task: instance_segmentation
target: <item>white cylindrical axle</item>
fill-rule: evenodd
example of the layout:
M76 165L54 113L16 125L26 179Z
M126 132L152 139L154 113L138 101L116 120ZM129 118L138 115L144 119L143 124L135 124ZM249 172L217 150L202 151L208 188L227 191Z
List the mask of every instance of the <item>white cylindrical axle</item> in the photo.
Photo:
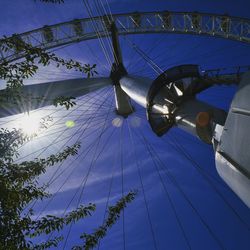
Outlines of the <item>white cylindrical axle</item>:
M136 102L140 105L146 108L147 104L147 98L148 92L153 82L151 79L143 77L139 77L127 75L123 77L122 77L119 82L122 89Z

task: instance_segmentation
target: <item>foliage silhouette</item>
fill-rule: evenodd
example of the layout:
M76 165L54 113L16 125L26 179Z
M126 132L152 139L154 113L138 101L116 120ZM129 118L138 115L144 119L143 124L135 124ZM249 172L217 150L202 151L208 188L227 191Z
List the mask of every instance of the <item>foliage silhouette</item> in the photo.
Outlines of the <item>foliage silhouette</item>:
M26 210L29 205L36 200L43 200L51 195L46 191L47 185L38 182L38 178L41 174L45 173L47 169L76 155L80 147L80 143L76 143L56 154L43 158L35 158L34 160L15 163L19 156L18 148L37 135L29 136L25 135L21 129L15 129L9 130L2 128L0 130L0 188L1 192L0 201L0 249L14 250L19 249L47 249L51 247L57 247L59 242L63 240L63 236L57 235L44 242L38 243L35 239L42 235L47 235L53 232L60 232L65 226L78 221L92 215L96 208L95 204L80 205L75 209L60 217L50 215L46 215L37 220L33 219L35 212L31 209ZM10 102L29 100L29 98L40 98L23 96L22 91L23 81L37 73L39 66L47 66L53 61L57 67L64 67L85 73L89 77L97 74L96 65L82 64L73 60L65 60L56 56L54 53L49 53L40 48L35 48L28 44L22 41L18 35L14 35L9 38L5 37L0 40L0 50L6 52L13 50L24 55L24 60L16 62L9 62L3 59L0 63L0 79L5 80L7 84L6 89L0 97L0 108L6 101ZM132 191L123 197L113 206L109 207L107 217L103 224L91 234L82 233L80 237L83 241L83 244L79 246L73 246L73 249L93 249L106 234L108 230L119 218L121 212L135 197L137 191ZM76 104L73 97L67 98L60 96L54 100L54 106L65 106L67 110ZM41 121L41 128L46 129L46 120ZM43 2L51 2L58 3L63 1L44 0Z

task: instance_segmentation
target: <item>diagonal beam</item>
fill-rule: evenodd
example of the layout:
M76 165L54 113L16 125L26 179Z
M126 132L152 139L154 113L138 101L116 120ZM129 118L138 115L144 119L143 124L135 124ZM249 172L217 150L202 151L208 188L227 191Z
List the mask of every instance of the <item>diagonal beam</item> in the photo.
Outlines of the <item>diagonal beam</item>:
M36 109L47 106L53 105L53 101L56 97L60 96L69 97L77 97L85 95L94 91L112 84L111 78L76 78L78 79L73 79L51 82L44 83L31 85L24 85L21 90L21 95L25 98L17 99L13 99L5 97L6 90L0 90L0 98L6 98L6 100L2 102L0 109L0 118L24 112L28 110L30 111Z

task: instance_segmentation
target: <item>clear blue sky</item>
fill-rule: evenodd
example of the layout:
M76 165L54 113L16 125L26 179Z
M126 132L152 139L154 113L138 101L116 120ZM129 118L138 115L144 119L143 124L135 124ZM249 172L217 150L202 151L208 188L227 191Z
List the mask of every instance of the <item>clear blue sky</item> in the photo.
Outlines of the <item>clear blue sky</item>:
M138 197L125 211L124 215L110 231L100 245L100 249L109 250L121 250L125 244L127 250L154 250L154 238L157 250L177 250L188 249L187 243L195 250L213 250L217 249L244 250L250 249L250 211L222 181L215 170L213 148L178 129L172 129L166 137L158 138L152 133L146 120L144 110L136 106L136 113L124 122L122 128L113 126L112 122L116 117L112 105L110 109L111 96L102 107L98 107L103 99L103 91L80 100L81 109L74 112L68 119L76 119L76 127L60 135L64 140L50 146L45 153L51 153L60 148L66 140L66 136L85 129L88 136L81 139L83 144L80 157L76 160L70 159L59 171L66 170L51 187L51 192L56 192L57 188L67 179L67 182L46 209L44 213L60 214L78 189L90 167L91 171L87 179L81 202L96 202L98 207L97 211L92 218L73 226L65 249L69 249L72 244L79 242L79 233L85 230L89 232L102 222L106 203L113 204L122 195L122 181L124 193L133 188L139 189ZM245 65L249 65L250 46L248 45L222 39L184 35L148 35L131 36L130 39L149 55L163 69L188 62L198 64L204 69ZM65 4L60 5L46 4L31 0L0 0L0 35L10 35L14 33L20 33L48 25L88 16L82 0L65 0ZM224 14L250 18L249 3L245 0L206 0L178 0L174 1L158 0L108 0L112 13L161 10L178 11L195 11ZM100 74L108 76L109 72L97 40L73 45L58 51L58 55L68 58L72 57L83 62L97 63ZM125 64L130 73L136 73L153 78L157 77L154 73L127 44L126 40L121 38L121 42ZM236 87L215 87L201 95L200 98L227 110ZM40 70L36 78L26 83L45 82L50 80L79 77L77 73L57 70L53 66ZM25 156L28 151L32 152L57 139L58 132L24 147L22 152ZM87 147L98 138L103 125L109 126L97 146L83 159ZM152 156L141 138L142 134L146 137L146 141L158 152ZM146 201L144 199L136 162L136 157L140 166ZM96 162L92 165L92 158L106 146ZM96 115L89 126L84 125L95 111ZM54 171L52 168L41 180L48 180ZM65 126L63 122L50 132L61 130ZM65 112L55 113L55 119L61 119ZM167 172L177 181L177 187L168 177ZM40 211L46 203L39 203L36 210ZM132 130L133 141L131 141L127 122ZM74 167L75 169L71 177L67 176ZM74 207L77 202L77 197L70 206ZM49 114L52 110L46 109L44 113ZM83 111L82 118L77 118ZM91 100L98 104L93 106ZM123 153L122 160L120 154L121 149ZM69 143L75 142L73 137Z

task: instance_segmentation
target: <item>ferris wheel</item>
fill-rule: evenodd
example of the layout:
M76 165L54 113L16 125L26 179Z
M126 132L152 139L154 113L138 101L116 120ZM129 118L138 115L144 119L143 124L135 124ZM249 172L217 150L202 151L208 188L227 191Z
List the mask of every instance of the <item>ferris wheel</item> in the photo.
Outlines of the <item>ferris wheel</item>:
M38 135L38 146L35 141L25 147L32 149L28 154L24 152L23 159L35 156L37 157L60 148L80 139L85 145L76 158L51 172L49 182L56 197L73 176L77 179L76 192L72 192L72 198L63 205L67 208L77 204L76 200L90 201L83 195L86 189L91 193L91 187L102 174L108 182L99 185L99 189L105 189L105 201L103 205L103 212L112 198L112 190L120 189L121 196L136 183L130 180L131 168L136 168L137 176L136 181L141 191L140 200L144 205L151 247L143 249L164 249L163 244L157 240L157 235L166 225L161 225L159 232L154 224L147 191L151 189L147 184L151 175L157 183L152 189L156 191L162 189L164 198L167 202L181 239L176 245L176 248L195 248L189 235L178 204L186 204L188 210L196 219L198 224L206 231L212 246L221 249L227 248L221 240L219 234L214 229L212 223L206 220L197 206L178 180L178 174L167 164L169 155L164 153L164 147L179 152L211 189L238 221L249 232L249 225L232 205L220 187L220 181L201 167L178 141L178 135L186 136L179 128L200 139L199 145L212 144L215 154L217 171L222 178L247 206L250 207L249 154L244 150L250 142L248 131L250 106L247 96L249 89L249 67L245 66L226 69L210 69L202 72L198 64L181 64L165 69L161 67L131 40L129 35L144 34L175 34L217 37L232 40L246 44L250 43L250 20L231 16L193 12L174 12L164 11L140 13L109 14L87 18L74 20L49 26L16 35L17 38L33 46L49 50L54 50L77 43L95 39L99 42L111 73L102 77L68 79L64 80L24 86L23 91L28 94L33 94L47 97L39 101L29 103L29 110L35 110L31 114L53 115L55 121L45 134ZM229 85L235 84L239 86L239 90L235 95L228 113L195 97L215 85ZM124 55L120 45L119 37L123 37L134 52L149 65L156 75L154 79L145 76L131 75L124 62ZM52 101L56 96L77 97L78 105L67 112L61 109L57 110L51 108ZM20 116L12 116L24 111L26 107L19 104L18 106L2 107L0 111L2 123L16 123ZM10 62L21 59L26 55L21 51L1 52L1 59ZM123 248L133 249L126 240L125 217L123 213L122 228ZM56 198L52 197L39 213L42 214ZM101 165L105 162L111 166L102 169ZM147 158L151 160L151 164L143 163ZM147 157L143 160L142 152L146 152ZM121 179L116 185L116 175ZM175 192L181 200L174 198ZM85 172L81 176L77 176L81 171ZM50 138L47 146L46 138ZM67 250L67 242L63 247ZM177 164L171 159L171 164ZM145 132L151 130L150 135ZM86 163L86 167L80 167ZM72 168L66 168L70 164ZM147 169L143 166L152 167Z

